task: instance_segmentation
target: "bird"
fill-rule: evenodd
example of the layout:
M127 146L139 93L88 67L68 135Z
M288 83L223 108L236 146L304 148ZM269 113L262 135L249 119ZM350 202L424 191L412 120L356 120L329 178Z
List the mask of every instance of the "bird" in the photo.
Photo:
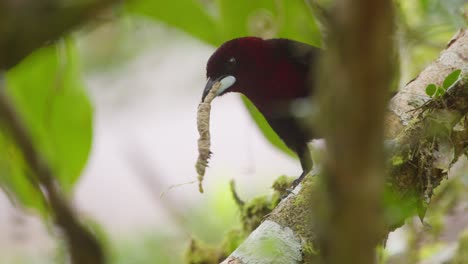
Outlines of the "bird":
M293 188L298 185L311 170L313 163L308 146L308 142L317 137L316 132L301 125L292 109L297 102L304 102L313 95L313 68L321 52L320 48L314 47L308 44L293 40L283 38L265 39L250 36L232 39L220 45L208 60L206 68L207 83L202 95L202 103L215 82L221 82L220 89L216 92L216 97L232 92L240 93L248 98L265 118L269 125L290 150L295 152L299 158L303 173L291 184Z

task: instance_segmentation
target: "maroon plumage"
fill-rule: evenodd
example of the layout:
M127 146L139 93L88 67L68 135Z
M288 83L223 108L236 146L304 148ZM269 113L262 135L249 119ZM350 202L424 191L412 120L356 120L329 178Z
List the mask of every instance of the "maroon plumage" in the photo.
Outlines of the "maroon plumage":
M317 58L319 49L303 43L286 39L273 39L265 40L254 37L246 37L231 40L220 46L210 58L207 64L207 73L208 81L202 99L202 101L215 81L221 81L226 83L219 94L220 95L230 92L240 92L250 99L253 103L264 116L272 128L285 143L291 149L297 153L300 159L303 171L299 181L311 170L312 163L307 143L314 137L299 124L291 111L291 107L296 100L306 98L313 92L310 88L308 79L310 70Z

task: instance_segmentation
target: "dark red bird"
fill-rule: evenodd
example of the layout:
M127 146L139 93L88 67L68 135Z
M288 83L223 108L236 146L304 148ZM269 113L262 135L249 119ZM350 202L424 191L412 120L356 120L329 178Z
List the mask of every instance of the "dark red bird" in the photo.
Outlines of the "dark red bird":
M314 136L303 128L297 121L292 109L293 105L302 99L306 99L312 93L308 81L309 71L316 60L320 51L319 49L303 43L286 39L271 39L265 40L255 37L244 37L231 40L221 45L210 58L207 64L207 75L208 81L203 93L202 102L214 83L220 81L222 85L218 92L218 96L231 92L238 92L243 94L252 101L268 122L272 128L290 149L297 153L300 160L303 171L300 177L295 181L294 185L300 182L303 178L312 168L312 162L307 144Z

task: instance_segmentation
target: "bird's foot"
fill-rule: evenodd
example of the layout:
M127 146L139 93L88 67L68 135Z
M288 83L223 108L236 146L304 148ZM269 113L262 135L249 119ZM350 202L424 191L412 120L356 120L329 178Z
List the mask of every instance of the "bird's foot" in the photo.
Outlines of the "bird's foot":
M293 181L291 185L290 189L293 190L301 183L305 175L306 174L302 175L298 178Z
M296 179L292 182L290 189L292 189L292 190L296 188L302 181L308 173L307 171L303 171L301 175Z
M293 189L289 188L285 190L285 191L281 196L280 200L283 200L291 194L294 194Z
M298 178L294 180L289 188L287 188L285 194L280 198L282 199L286 198L289 195L294 193L294 189L299 185L308 173L304 171Z

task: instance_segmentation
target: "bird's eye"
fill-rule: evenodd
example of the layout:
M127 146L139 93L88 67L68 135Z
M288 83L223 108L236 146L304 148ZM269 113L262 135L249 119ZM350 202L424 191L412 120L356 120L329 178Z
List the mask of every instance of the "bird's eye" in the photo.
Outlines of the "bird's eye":
M236 65L236 59L233 57L231 57L228 61L229 66L233 67L234 66Z

